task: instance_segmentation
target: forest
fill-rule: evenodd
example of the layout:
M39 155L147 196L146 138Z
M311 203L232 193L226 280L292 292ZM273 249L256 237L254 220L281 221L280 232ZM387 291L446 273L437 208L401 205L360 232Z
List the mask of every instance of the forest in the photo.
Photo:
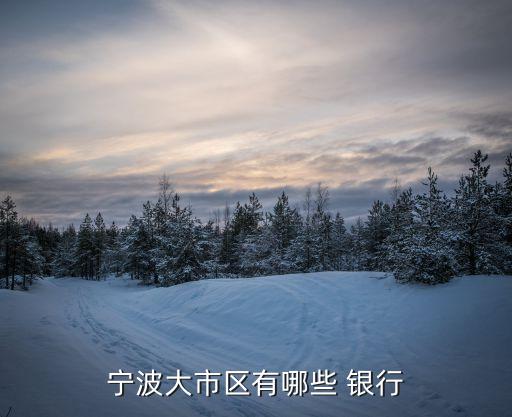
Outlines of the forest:
M164 175L160 178L158 199L144 202L140 216L132 215L124 228L114 222L107 227L100 212L94 218L87 214L77 230L73 224L61 229L19 216L12 198L7 195L0 204L0 287L28 289L36 276L79 277L90 280L100 280L110 274L121 275L126 274L146 285L168 286L201 279L223 277L248 277L301 272L336 271L385 271L393 274L397 281L431 284L443 283L458 275L493 274L512 274L512 153L506 157L502 180L490 184L488 156L478 150L471 159L468 172L460 177L457 188L448 195L439 187L437 175L429 167L420 193L396 187L390 202L374 201L366 218L347 226L342 215L329 211L329 189L321 184L307 190L301 207L292 206L284 190L270 210L265 212L255 193L250 194L247 202L238 202L232 210L228 205L221 214L218 210L208 222L195 217L190 206L182 204L168 177Z

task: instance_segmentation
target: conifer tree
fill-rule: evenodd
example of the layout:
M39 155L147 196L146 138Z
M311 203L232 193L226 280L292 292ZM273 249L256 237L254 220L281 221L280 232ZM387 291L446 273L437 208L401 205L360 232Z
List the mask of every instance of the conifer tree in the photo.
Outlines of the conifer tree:
M391 209L389 205L379 200L375 200L369 212L363 231L364 255L361 259L365 259L364 268L370 270L383 270L387 266L385 261L388 249L386 244L386 240L390 234L391 228Z
M219 256L219 260L221 264L219 268L225 272L230 273L234 272L234 266L236 258L235 255L235 246L234 231L232 225L232 219L230 210L228 205L226 204L224 211L224 223L221 238L221 244Z
M414 217L415 203L412 191L410 188L401 192L389 212L389 219L387 233L384 244L382 245L383 251L383 261L376 259L374 262L378 270L393 271L397 274L401 265L404 261L404 257L407 257L406 253L411 237L414 233Z
M393 270L397 279L403 281L416 281L431 284L446 282L457 273L452 235L449 223L451 212L450 202L438 187L437 182L437 176L429 167L427 180L424 184L427 188L426 192L416 196L414 204L414 222L408 226L410 233L402 233L399 238L401 241L398 246L399 252L392 252L393 260Z
M332 261L334 256L333 247L333 224L331 215L328 211L329 192L328 188L319 183L316 190L315 209L312 219L313 234L313 259L314 261L313 270L326 271L333 269Z
M201 270L205 272L205 276L218 277L220 272L220 260L219 258L222 241L222 236L220 228L215 222L214 220L209 220L204 226L199 223L198 227L196 229L196 236L198 259L201 265Z
M34 277L42 274L44 259L41 253L41 248L35 235L35 222L22 219L20 227L20 241L18 245L18 274L22 276L22 288L26 290L27 289L27 278L31 286Z
M125 272L129 273L132 279L140 279L141 275L142 263L140 249L139 236L141 225L139 219L134 215L132 215L129 220L127 225L121 233L122 245L122 249L124 260L124 266L123 268Z
M120 233L119 229L114 220L106 231L105 254L104 256L105 260L105 270L118 276L121 274L122 266L122 255L120 239Z
M11 197L7 196L0 204L0 242L2 250L3 275L5 279L5 287L13 290L15 285L16 261L16 257L19 244L20 236L18 214L16 210L16 205ZM11 277L11 280L9 284L9 277Z
M494 187L489 184L487 179L490 165L486 164L488 157L478 150L471 161L470 173L460 178L459 185L455 192L455 212L454 221L458 244L457 253L462 272L472 275L479 273L499 273L503 271L503 261L508 258L507 249L500 238L504 233L504 226L496 212L493 205Z
M171 279L165 282L168 286L170 283L177 284L198 280L202 277L203 271L199 260L198 251L196 245L196 241L190 228L187 235L184 240L185 244L178 255L173 265Z
M103 268L104 266L104 258L106 247L106 243L107 237L105 225L102 215L98 213L95 219L94 224L93 251L94 249L94 272L96 280L100 280L105 272Z
M359 217L356 221L350 228L350 232L348 238L349 256L348 254L348 269L358 271L365 270L369 264L366 240L366 234L365 225L362 219Z
M77 268L81 277L88 279L94 278L94 233L92 221L88 213L87 213L80 227L77 238L76 255Z
M74 276L79 275L80 272L76 270L76 263L75 258L77 242L77 232L72 224L63 230L52 266L52 274L58 277Z
M348 258L349 244L349 240L344 220L340 213L337 211L333 224L332 229L332 244L333 248L332 257L332 265L334 269L339 271L348 269L348 265L349 263Z
M268 232L264 234L264 241L268 242L269 258L268 262L269 266L265 269L269 269L277 273L282 273L290 271L293 268L287 259L286 254L291 244L298 234L301 227L300 216L296 209L290 207L288 196L283 191L273 208L273 212L267 213Z

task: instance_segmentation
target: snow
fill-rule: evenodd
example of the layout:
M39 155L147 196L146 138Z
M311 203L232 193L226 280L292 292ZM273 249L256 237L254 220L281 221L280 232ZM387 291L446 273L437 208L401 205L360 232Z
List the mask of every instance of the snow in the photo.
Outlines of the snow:
M0 290L0 417L12 406L11 417L156 416L511 416L509 400L512 387L512 335L510 324L512 316L512 277L480 276L457 278L447 284L435 286L397 284L392 277L376 272L325 272L245 279L204 280L168 288L141 287L129 279L114 279L98 282L67 278L39 280L28 292ZM137 385L128 386L124 398L114 397L116 387L106 383L108 373L120 369L130 372L157 370L170 375L178 368L190 374L208 369L221 372L228 370L270 371L332 369L338 373L337 397L288 397L282 392L273 398L227 397L222 393L209 398L195 395L190 398L178 393L171 397L136 397ZM350 370L403 370L405 380L399 397L350 397L345 378Z

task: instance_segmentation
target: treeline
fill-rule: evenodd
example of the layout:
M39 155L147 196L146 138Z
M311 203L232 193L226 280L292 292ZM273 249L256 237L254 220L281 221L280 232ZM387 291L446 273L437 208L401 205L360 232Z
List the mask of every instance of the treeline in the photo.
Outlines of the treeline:
M7 196L0 204L0 266L2 270L2 275L5 288L15 289L17 275L22 275L22 280L21 285L25 290L27 287L27 280L31 286L34 276L52 273L52 269L45 265L44 253L41 245L50 235L47 230L40 228L38 224L33 220L28 220L24 218L19 219L16 210L15 204L11 197Z
M193 216L190 206L184 206L165 175L161 178L159 197L155 202L146 202L139 217L132 215L126 227L118 228L114 222L107 228L100 213L93 219L87 214L78 231L72 225L61 231L51 227L41 227L35 221L17 217L13 200L8 196L0 205L0 256L5 286L12 288L17 284L24 286L38 275L74 276L98 280L109 274L128 274L144 283L166 286L206 278L232 276L244 277L285 273L342 270L375 270L392 272L398 281L415 281L432 284L448 281L453 276L464 274L495 274L512 272L512 153L506 157L502 182L491 184L488 180L487 156L478 151L471 160L469 172L461 177L453 196L449 197L440 190L436 174L429 168L422 193L414 194L411 189L401 190L396 188L391 202L374 201L366 219L360 219L347 229L341 213L332 214L329 208L329 191L321 185L307 191L301 209L292 206L284 192L280 195L271 211L265 212L254 192L244 204L238 202L232 211L227 206L223 213L216 212L213 219L204 222Z

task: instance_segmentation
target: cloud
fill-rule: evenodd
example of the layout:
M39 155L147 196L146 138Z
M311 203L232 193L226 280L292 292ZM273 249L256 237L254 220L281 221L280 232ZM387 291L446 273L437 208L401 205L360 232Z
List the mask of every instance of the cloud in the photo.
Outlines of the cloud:
M207 202L232 199L253 189L266 192L282 189L300 190L319 181L353 196L352 200L332 198L334 203L354 207L353 213L361 213L367 201L363 194L376 195L396 177L404 184L416 184L430 165L447 178L458 178L473 150L480 148L490 153L493 163L498 163L510 148L511 61L507 43L512 35L510 2L414 2L353 1L287 2L278 1L246 2L164 1L94 2L86 9L52 0L43 14L37 6L7 4L2 23L0 91L0 192L18 195L20 208L32 215L53 221L77 219L79 212L103 208L120 219L137 207L136 201L154 196L154 182L165 170L204 215ZM17 19L27 30L23 36L17 36L7 19Z
M480 114L473 117L473 123L468 126L468 130L472 133L477 134L484 137L501 139L505 143L509 145L512 143L512 113L493 113L489 114Z

